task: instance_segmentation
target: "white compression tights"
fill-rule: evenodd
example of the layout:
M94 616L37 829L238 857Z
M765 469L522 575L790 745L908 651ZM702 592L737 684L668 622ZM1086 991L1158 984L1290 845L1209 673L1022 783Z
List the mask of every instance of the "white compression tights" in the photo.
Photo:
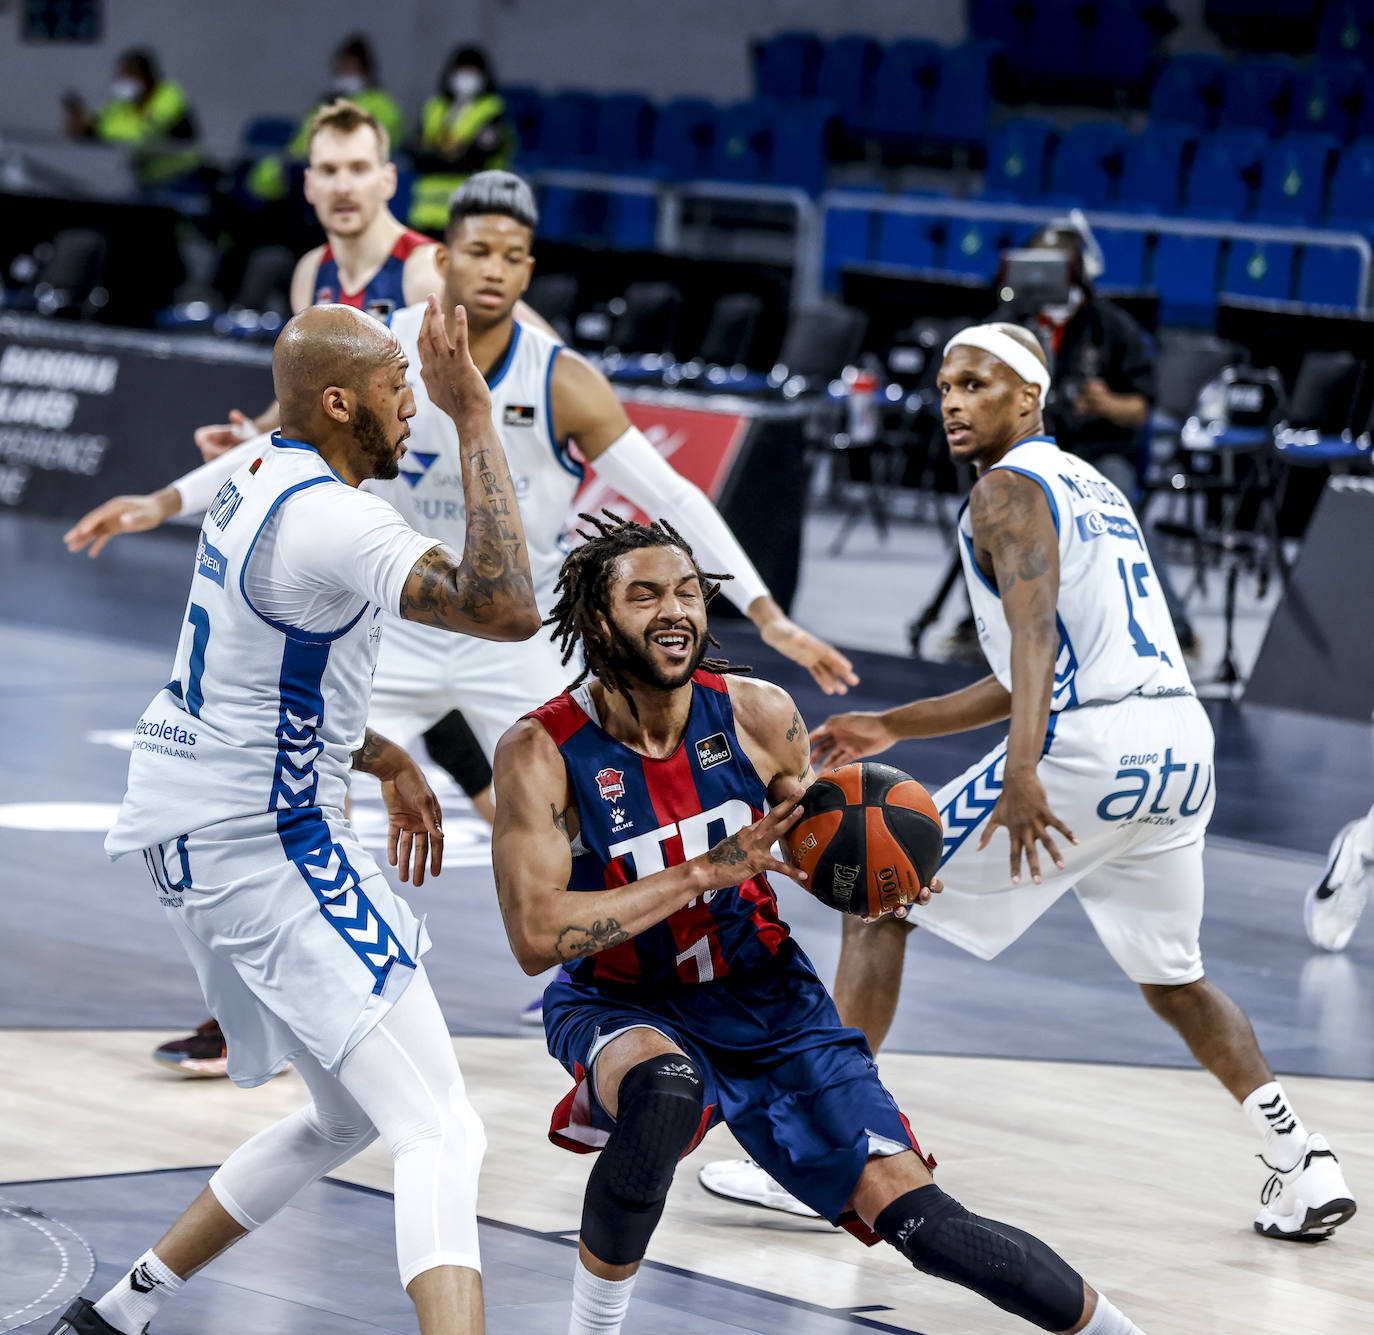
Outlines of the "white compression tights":
M209 1186L224 1209L243 1227L253 1230L269 1219L307 1185L339 1166L381 1134L393 1155L397 1252L403 1288L423 1271L446 1264L480 1271L476 1216L478 1174L487 1143L481 1122L468 1100L445 1023L422 965L397 1003L343 1060L336 1078L306 1055L295 1062L315 1101L246 1141L212 1176Z

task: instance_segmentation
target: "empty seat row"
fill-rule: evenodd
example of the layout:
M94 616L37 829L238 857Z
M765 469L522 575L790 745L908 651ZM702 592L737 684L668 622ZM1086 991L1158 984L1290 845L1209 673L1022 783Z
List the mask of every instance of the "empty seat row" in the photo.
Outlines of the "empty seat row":
M1049 122L1020 117L1004 124L990 137L983 195L990 200L1074 204L1095 209L1116 208L1137 212L1183 213L1207 219L1252 220L1280 225L1330 225L1359 232L1374 229L1374 138L1364 138L1342 149L1333 136L1303 133L1273 141L1257 130L1227 129L1197 138L1184 126L1152 125L1134 135L1111 122L1085 122L1060 135Z
M1294 245L1207 236L1095 228L1105 259L1104 284L1116 288L1157 291L1164 323L1209 325L1220 293L1261 300L1292 301L1353 310L1361 305L1361 256L1349 246ZM856 206L827 211L823 269L827 287L838 291L844 267L877 264L908 271L939 271L991 281L1005 248L1025 243L1035 229L1029 224L970 218L954 219Z

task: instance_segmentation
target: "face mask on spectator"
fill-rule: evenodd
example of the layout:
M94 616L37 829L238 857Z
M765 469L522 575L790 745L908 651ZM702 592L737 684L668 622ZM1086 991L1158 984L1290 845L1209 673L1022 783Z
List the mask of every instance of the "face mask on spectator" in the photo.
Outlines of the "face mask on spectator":
M451 73L448 80L448 88L454 99L460 102L469 102L481 93L485 85L485 78L479 70L468 67L460 67Z
M347 96L361 91L367 86L364 76L358 73L344 73L334 75L332 90L336 95Z
M120 102L135 102L140 95L143 86L138 80L127 77L115 78L111 85L111 94L114 100Z

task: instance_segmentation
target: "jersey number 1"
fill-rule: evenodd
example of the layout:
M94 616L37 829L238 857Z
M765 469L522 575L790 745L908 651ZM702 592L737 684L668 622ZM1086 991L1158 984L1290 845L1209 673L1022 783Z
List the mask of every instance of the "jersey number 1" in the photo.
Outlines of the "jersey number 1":
M1144 582L1149 574L1149 569L1145 562L1135 562L1129 574L1123 559L1118 559L1118 569L1125 595L1128 618L1128 629L1137 655L1143 658L1160 656L1158 649L1148 637L1136 619L1131 587L1133 577L1138 596L1143 598L1149 595Z
M191 603L186 617L193 628L193 636L184 699L188 712L194 717L199 717L203 701L202 680L205 668L205 655L210 633L209 614L202 606Z

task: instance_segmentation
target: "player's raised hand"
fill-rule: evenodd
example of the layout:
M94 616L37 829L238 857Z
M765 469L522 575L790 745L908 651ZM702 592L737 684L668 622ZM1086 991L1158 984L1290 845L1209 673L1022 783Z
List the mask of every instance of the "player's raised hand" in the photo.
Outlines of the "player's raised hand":
M715 875L720 889L738 884L762 872L773 871L801 883L806 880L806 874L788 862L780 860L774 855L773 848L800 819L804 791L800 789L781 801L757 821L718 843L702 856Z
M204 460L208 462L231 449L242 441L258 433L255 422L239 410L230 410L228 423L205 425L194 430L194 441Z
M817 771L839 767L861 758L879 753L894 744L897 739L878 713L856 711L832 716L811 733L811 761Z
M174 488L168 487L156 493L115 497L89 512L64 534L63 540L69 552L76 553L89 547L89 557L96 557L111 538L120 534L151 530L180 509L180 495Z
M418 887L424 883L427 861L430 875L438 876L441 870L443 846L442 813L436 796L418 766L412 762L398 768L392 777L382 781L382 795L388 814L388 860L390 865L398 868L400 879Z
M431 401L457 422L466 416L491 415L491 399L486 380L470 356L466 310L461 305L454 308L453 338L450 338L436 295L427 299L427 308L418 339L422 378Z
M859 685L859 679L850 660L837 649L804 629L784 614L780 613L760 626L762 638L771 647L808 670L824 692L829 695L847 693L849 687Z
M1079 841L1053 812L1043 785L1034 772L1027 774L1004 774L1002 793L990 816L978 846L980 852L988 846L995 830L1004 826L1010 837L1010 878L1013 885L1020 884L1023 853L1034 884L1042 884L1038 845L1043 845L1057 869L1064 870L1065 864L1050 831L1055 829L1076 846Z

